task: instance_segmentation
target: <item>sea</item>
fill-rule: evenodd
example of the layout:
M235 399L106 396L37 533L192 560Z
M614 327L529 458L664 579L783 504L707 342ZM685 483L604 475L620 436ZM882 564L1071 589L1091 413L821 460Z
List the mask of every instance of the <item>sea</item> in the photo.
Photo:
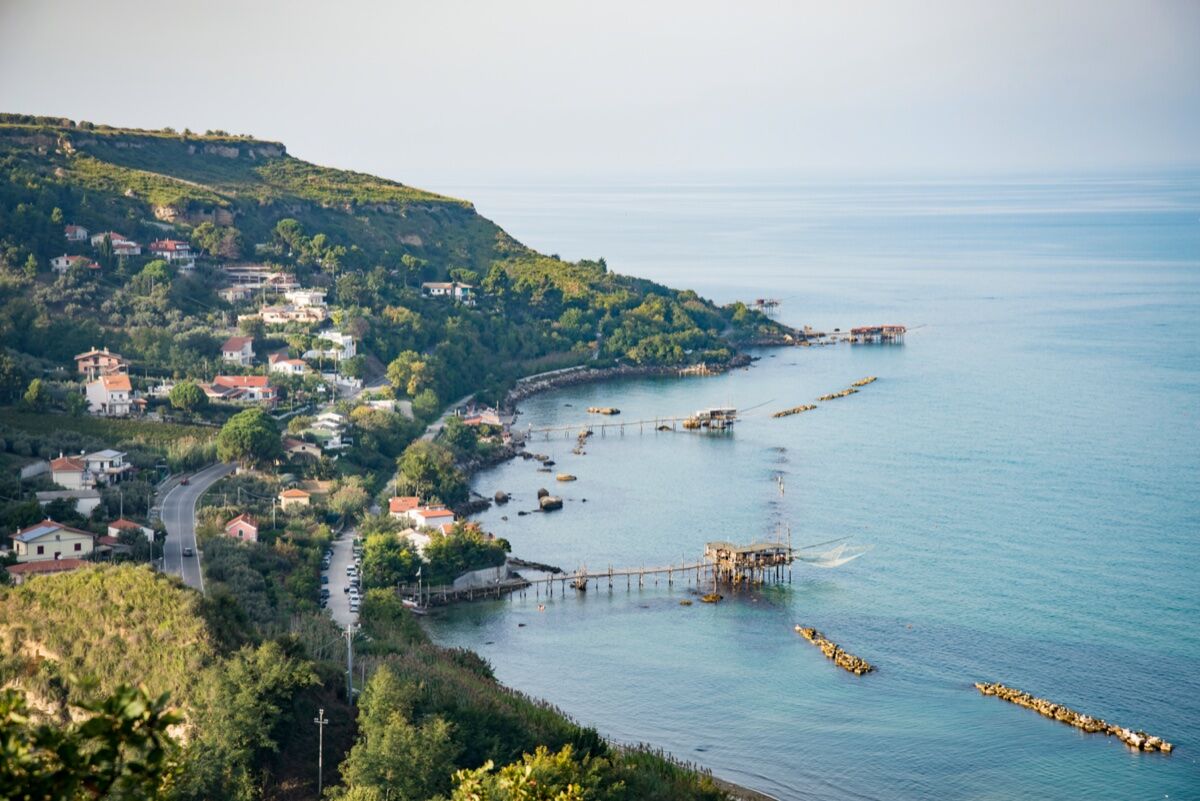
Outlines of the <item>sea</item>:
M740 176L470 182L437 188L473 200L480 211L541 252L606 260L609 269L696 291L719 302L778 299L777 320L827 331L871 324L906 324L904 344L759 349L753 366L714 377L639 379L561 389L522 402L517 427L640 421L729 404L743 411L732 434L662 432L640 425L597 431L577 456L573 432L531 443L579 480L561 485L529 461L515 460L476 475L472 487L486 497L504 489L514 500L477 518L525 559L589 571L697 561L707 540L753 541L785 536L799 547L839 540L870 551L833 570L797 563L783 584L732 592L720 604L700 604L686 579L592 584L584 593L534 594L461 605L427 619L436 641L479 651L505 684L544 699L618 743L645 743L779 799L1200 799L1200 173L1166 173L887 181ZM975 691L975 681L1001 682L1174 743L1174 754L1141 753ZM792 629L811 625L878 668L864 677L843 672ZM859 393L782 420L770 416L868 376L879 378ZM563 511L527 515L542 487L565 498ZM592 405L619 407L619 418L588 416Z

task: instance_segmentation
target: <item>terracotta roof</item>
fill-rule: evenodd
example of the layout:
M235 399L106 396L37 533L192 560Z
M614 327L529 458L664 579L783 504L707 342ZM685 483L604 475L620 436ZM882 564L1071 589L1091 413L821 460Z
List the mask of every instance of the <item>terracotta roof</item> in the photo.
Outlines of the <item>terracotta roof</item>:
M269 381L269 377L256 375L246 376L239 376L219 375L214 377L213 384L217 386L232 388L240 388L253 387L264 388L270 386Z
M301 489L295 488L290 488L280 493L280 498L310 498L310 493Z
M403 513L418 508L420 501L418 497L414 496L398 496L389 499L389 512L395 514Z
M61 456L50 462L51 470L55 472L60 471L82 471L87 467L82 458Z
M99 380L103 382L104 389L108 391L132 391L131 381L128 375L124 374L103 375Z
M71 571L88 565L89 561L78 559L60 559L56 560L46 560L21 563L10 565L5 568L10 574L17 575L40 574Z
M228 521L225 525L226 530L230 529L235 523L245 523L248 525L257 529L258 525L254 518L247 514L243 513Z
M448 517L453 518L454 516L453 512L447 509L432 509L425 507L413 510L422 517L427 519L432 518L441 518Z
M190 243L183 241L168 239L164 240L157 240L150 243L149 248L152 250L173 251L182 250L190 250Z
M123 545L117 537L106 535L104 535L97 538L97 543L108 546L113 547Z
M253 344L254 338L252 337L235 336L229 338L222 347L223 352L240 351L248 344Z
M108 524L108 528L127 529L132 529L140 531L142 527L141 525L133 521L123 518L121 518Z
M94 348L86 352L77 355L73 358L77 361L96 356L109 356L116 359L121 359L122 357L118 354L114 352L110 352L106 347L103 350Z

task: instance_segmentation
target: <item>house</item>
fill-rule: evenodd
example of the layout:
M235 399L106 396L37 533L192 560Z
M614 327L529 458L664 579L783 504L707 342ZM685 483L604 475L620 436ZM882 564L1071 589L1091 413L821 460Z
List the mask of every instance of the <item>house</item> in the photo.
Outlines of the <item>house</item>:
M67 572L92 564L86 560L74 558L66 558L65 559L38 561L21 563L7 566L5 569L12 579L14 584L19 585L23 583L33 576Z
M265 306L260 309L258 316L266 325L285 325L291 323L312 324L324 321L328 315L327 309L323 306L287 306Z
M60 524L48 518L42 522L18 531L12 538L18 562L32 562L72 558L78 559L86 557L94 552L95 538L91 532L84 531Z
M256 521L250 516L246 514L240 514L228 522L225 526L224 530L226 535L242 541L257 542L259 529Z
M101 502L101 495L99 491L94 489L71 489L67 490L40 491L35 493L36 498L40 506L45 507L57 501L65 501L71 503L76 513L88 518Z
M222 345L222 360L234 363L244 367L252 365L254 357L254 337L232 336Z
M293 306L298 308L311 307L325 307L325 302L326 290L309 288L311 289L295 289L284 292L284 296L288 303Z
M316 334L316 338L319 343L329 343L329 347L319 347L305 354L309 358L325 357L340 361L352 358L356 355L356 344L353 336L335 331L323 331Z
M448 297L468 305L475 305L474 286L458 282L424 282L421 287L421 292L424 297L438 298Z
M436 528L445 523L453 523L455 519L454 513L444 507L439 506L435 507L421 506L408 512L408 517L417 528Z
M99 376L127 372L129 362L118 354L111 352L106 348L99 350L93 348L87 352L76 355L74 359L77 365L77 372L85 375L90 379L94 379Z
M154 534L153 529L124 518L121 518L108 524L107 533L109 537L118 538L123 531L134 531L143 535L149 540L152 540Z
M148 247L150 254L171 263L186 263L194 267L194 259L188 242L170 239L152 241Z
M270 372L294 376L303 376L308 370L308 366L303 360L289 358L286 350L270 354L268 358Z
M50 462L51 476L54 483L68 490L79 490L91 488L93 481L83 457L68 457L61 455Z
M100 265L94 261L82 256L65 254L61 256L52 258L50 261L52 270L57 273L62 274L69 272L72 268L95 269L100 269Z
M231 285L240 285L252 288L264 288L273 290L277 292L284 292L301 288L294 275L278 272L278 268L268 264L225 264L223 269Z
M287 458L308 457L319 460L322 454L322 450L320 446L315 444L292 438L284 438L283 443L285 454Z
M120 256L136 256L141 255L141 247L137 242L115 232L109 231L93 235L90 240L93 247L99 248L105 238L108 237L111 243L113 254Z
M477 426L484 425L500 427L503 424L496 409L486 408L478 411L473 410L469 411L466 416L462 417L462 422L468 426Z
M402 520L411 521L410 517L410 513L421 506L419 497L413 496L396 496L389 499L389 515L394 518Z
M236 303L246 300L253 295L255 290L253 287L242 285L234 285L219 289L217 293L222 299L229 303Z
M310 505L311 495L307 491L297 488L290 488L281 492L279 495L280 508L285 511L291 508L298 507L307 507Z
M86 393L89 405L89 410L92 414L104 416L126 416L131 413L133 406L132 388L129 376L125 374L102 375L86 384Z
M211 400L238 402L274 403L277 397L275 389L267 376L239 376L217 375L211 384L199 384Z
M127 476L133 470L133 466L125 461L126 453L110 449L106 449L94 453L88 454L84 457L88 472L97 483L104 485L118 482Z
M87 241L89 237L87 228L77 225L69 224L65 226L65 239L70 242L80 242Z

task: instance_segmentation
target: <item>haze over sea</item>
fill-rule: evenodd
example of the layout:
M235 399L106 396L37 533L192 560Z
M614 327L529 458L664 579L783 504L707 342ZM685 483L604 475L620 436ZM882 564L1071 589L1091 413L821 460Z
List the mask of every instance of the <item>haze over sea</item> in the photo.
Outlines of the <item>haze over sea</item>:
M719 301L779 297L782 321L824 328L899 322L912 328L904 346L839 346L762 350L754 367L715 378L640 380L562 390L523 402L520 425L581 422L589 405L614 405L629 421L728 403L750 411L731 436L636 432L590 439L585 456L572 456L573 437L535 444L580 480L553 487L568 499L563 512L517 517L552 479L519 459L477 476L473 487L484 495L507 489L516 500L480 516L520 556L568 568L652 565L696 559L708 539L752 541L789 524L797 545L848 536L874 550L834 571L796 566L791 584L686 607L687 586L591 588L586 594L467 604L429 620L438 641L473 648L492 662L501 681L548 700L618 741L653 743L729 779L786 799L1125 799L1200 798L1200 422L1200 176L1191 173L1036 180L818 183L740 180L438 187L467 198L525 243L568 258L606 256L610 269L696 290ZM975 680L997 680L1176 743L1173 755L1133 753L1111 737L1088 735L974 691ZM792 632L795 623L813 625L880 668L876 674L854 678ZM771 419L769 412L804 403L872 374L880 379L858 394L791 418Z

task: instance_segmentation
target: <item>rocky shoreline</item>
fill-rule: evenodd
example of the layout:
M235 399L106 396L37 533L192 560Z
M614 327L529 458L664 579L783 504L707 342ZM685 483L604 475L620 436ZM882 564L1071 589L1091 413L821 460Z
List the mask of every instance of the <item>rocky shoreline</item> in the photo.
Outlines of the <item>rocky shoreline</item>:
M564 387L625 378L654 377L674 377L690 374L687 367L651 365L619 365L614 367L598 368L583 367L573 368L520 380L505 396L504 406L512 410L518 402L540 393ZM723 365L709 366L704 374L713 375L749 365L753 359L745 354L739 354Z
M1102 719L1082 714L1067 707L999 683L976 682L974 686L982 695L993 696L1037 712L1045 717L1057 720L1089 733L1100 733L1116 737L1131 748L1141 751L1171 753L1174 747L1171 743L1140 730L1132 730L1107 722Z

